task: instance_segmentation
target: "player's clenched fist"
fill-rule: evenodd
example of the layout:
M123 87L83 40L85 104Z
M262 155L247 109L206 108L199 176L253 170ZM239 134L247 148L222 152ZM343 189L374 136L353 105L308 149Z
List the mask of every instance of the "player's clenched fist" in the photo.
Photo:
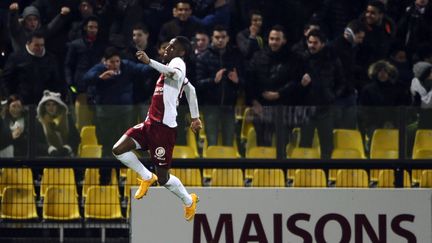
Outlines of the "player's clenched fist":
M150 63L150 59L147 54L143 51L137 51L136 54L137 59L144 63L144 64L148 64Z

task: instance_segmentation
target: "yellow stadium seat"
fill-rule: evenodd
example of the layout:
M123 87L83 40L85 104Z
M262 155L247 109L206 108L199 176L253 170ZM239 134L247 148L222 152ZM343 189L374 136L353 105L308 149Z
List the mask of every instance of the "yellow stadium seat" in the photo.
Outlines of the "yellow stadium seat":
M248 139L248 135L251 129L253 129L253 113L252 108L248 107L244 110L244 113L241 127L240 138L244 141L246 141Z
M381 169L383 170L379 170L379 174L377 182L377 187L382 188L394 188L395 186L395 180L394 171L390 169ZM403 186L407 188L407 187L411 187L411 182L410 177L408 171L404 171Z
M203 153L204 158L212 158L229 159L240 158L240 155L236 147L232 146L220 146L216 145L218 146L210 146L206 149L207 153ZM205 169L204 168L203 173L204 178L211 178L213 170L214 169Z
M420 181L420 187L427 188L432 188L432 170L423 170L422 175Z
M117 187L113 186L92 186L88 188L88 194L84 206L84 217L87 219L100 219L98 220L122 219L121 209L120 204L120 197L119 192Z
M102 156L102 145L84 145L82 146L81 147L79 157L84 158L101 158Z
M341 169L337 171L336 183L336 187L360 187L365 188L369 187L369 183L368 176L366 171L361 169Z
M399 159L399 131L396 129L376 129L373 134L371 144L370 159ZM378 181L379 170L373 168L370 172L370 181Z
M1 219L24 220L37 219L38 217L36 209L35 199L34 194L34 190L27 187L12 186L8 186L4 189L1 204Z
M424 148L413 151L413 159L432 159L432 147L428 147L430 148ZM413 169L411 173L412 173L412 180L415 184L419 183L422 175L422 170L420 169Z
M360 154L362 158L366 158L366 154L365 156L363 141L360 133L358 130L342 129L334 129L333 133L333 137L334 149L342 149L355 150L359 151Z
M398 155L399 147L399 131L396 129L376 129L373 134L372 140L371 143L371 151L370 155L371 159L377 158L378 159L383 159L379 156L383 154L382 153L376 154L376 152L385 151L396 151L396 155ZM387 157L382 158L384 159Z
M298 159L320 159L320 151L314 148L309 148L298 147L294 148L291 154L291 157L289 158Z
M273 147L256 146L249 149L246 153L246 158L257 159L276 159L276 149L277 148ZM246 169L245 172L245 177L248 179L253 179L254 169Z
M197 158L197 156L193 148L189 146L177 145L174 148L173 153L173 157L174 159L179 158L185 159L186 158Z
M331 156L332 159L364 159L366 158L362 156L360 151L356 149L334 149ZM332 181L336 180L337 172L339 170L335 169L330 169L329 172L329 180Z
M250 149L246 155L246 158L267 159L276 159L276 148L274 147L257 146Z
M1 196L5 187L10 186L14 186L24 188L26 188L32 191L33 195L36 196L36 193L34 188L33 179L33 175L31 169L27 168L3 168L1 172L2 176L1 175L0 188L0 196Z
M207 149L207 153L205 158L227 158L225 159L232 158L240 158L240 154L238 152L235 147L231 146L220 146L216 145L218 146L209 146Z
M100 176L99 169L95 168L87 168L85 171L83 184L82 189L82 196L87 198L87 194L88 190L91 186L99 186L100 184ZM111 176L110 185L116 187L118 187L118 182L117 175L115 169L111 169Z
M199 169L187 168L189 169L171 169L170 173L174 175L180 179L185 186L194 186L201 187L202 185L202 178L201 173Z
M418 129L416 132L415 139L413 147L413 159L431 159L432 157L432 129ZM419 170L415 169L417 170L412 170L412 179L413 183L419 183L422 176L422 170Z
M320 159L320 149L314 148L315 147L310 148L296 147L292 149L291 154L289 157L287 153L287 157L290 158L295 159ZM294 180L296 169L288 169L287 172L287 178L290 180Z
M81 145L97 145L98 143L97 137L96 134L96 127L91 125L89 126L83 126L80 133L81 143Z
M301 132L299 127L295 127L297 128L293 128L289 141L289 142L286 147L286 153L288 158L293 158L293 156L292 154L295 148L297 148L300 146ZM317 151L317 153L320 154L320 143L317 129L315 129L314 134L312 145L312 149L318 150Z
M215 186L234 187L242 187L244 186L244 182L243 173L241 169L213 169L212 175L211 178L211 186Z
M419 149L415 151L413 155L413 159L432 159L432 147L425 149Z
M424 149L427 150L432 148L432 129L430 130L420 129L416 131L415 139L413 149L413 155L416 154L417 151L420 150Z
M76 220L81 218L79 211L78 201L76 191L77 190L73 188L68 186L49 186L46 190L45 197L43 203L43 219L48 220Z
M285 178L283 170L279 169L255 169L254 171L252 183L251 187L285 187L286 185Z
M399 151L397 150L374 150L372 154L371 152L370 158L373 159L398 159L399 157Z
M193 149L195 156L193 157L198 158L200 156L198 150L198 148L196 138L196 134L191 130L193 129L188 129L187 132L186 143L187 141L187 146L191 147Z
M253 126L248 132L247 137L245 144L245 149L246 155L248 154L251 149L257 146L257 143L256 132Z
M81 128L80 135L80 143L78 147L78 155L79 153L80 155L82 146L87 145L98 145L98 140L96 134L96 127L93 125L86 125Z
M76 187L76 183L73 169L69 168L46 168L43 170L43 174L41 182L40 191L40 197L44 197L47 189L51 186L65 187L69 187L74 190L76 196L78 196L77 190Z
M322 169L297 169L294 176L293 181L293 187L325 187L327 186L327 182L326 178L325 173Z

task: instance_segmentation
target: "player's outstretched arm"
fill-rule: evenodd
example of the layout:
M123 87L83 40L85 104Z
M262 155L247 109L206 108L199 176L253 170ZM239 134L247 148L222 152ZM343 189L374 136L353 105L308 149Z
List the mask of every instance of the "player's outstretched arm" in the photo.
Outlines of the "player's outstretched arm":
M155 69L165 76L171 78L175 80L179 79L180 76L181 78L181 71L163 64L155 60L149 58L147 54L143 51L137 51L136 56L139 60L145 64L147 64L151 67Z

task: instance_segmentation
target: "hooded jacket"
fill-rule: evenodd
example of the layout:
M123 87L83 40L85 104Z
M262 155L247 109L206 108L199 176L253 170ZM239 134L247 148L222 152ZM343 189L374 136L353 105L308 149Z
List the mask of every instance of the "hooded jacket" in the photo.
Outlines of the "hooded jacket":
M76 150L77 146L79 142L79 135L69 114L67 105L62 101L60 93L55 93L48 90L43 91L43 96L39 103L37 107L37 117L42 126L49 148L48 151L49 155L52 150L56 150L60 151L62 148L66 148L71 156ZM45 108L45 103L49 101L53 101L58 105L58 109L56 114L49 114Z

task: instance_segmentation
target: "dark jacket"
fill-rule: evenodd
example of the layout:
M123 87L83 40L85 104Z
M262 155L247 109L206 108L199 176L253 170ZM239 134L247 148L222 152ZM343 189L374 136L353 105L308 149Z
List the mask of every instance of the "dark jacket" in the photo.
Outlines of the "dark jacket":
M198 97L201 97L202 104L209 105L235 105L239 90L243 82L243 68L242 57L238 50L228 47L222 55L220 52L212 46L211 46L198 57L196 64L196 82L198 93ZM237 85L227 78L228 72L236 68L239 78L239 82ZM216 74L221 68L226 68L227 71L221 81L216 84L214 80Z
M417 48L423 44L430 42L432 38L432 30L430 26L432 22L432 9L430 5L422 10L419 9L415 6L415 2L407 8L405 12L401 18L398 22L397 27L397 36L400 41L405 44L410 54L415 54L412 52L419 51Z
M58 66L55 57L48 52L42 57L33 56L26 51L15 52L10 55L2 73L1 81L6 83L8 90L10 94L16 93L23 98L24 104L37 104L43 95L43 91L47 89L52 91L59 92L65 97L66 93L66 84L60 76L58 72Z
M303 72L303 67L301 57L290 50L286 45L283 49L278 52L272 52L269 47L267 47L255 53L250 62L247 69L248 76L248 80L246 84L247 103L251 104L252 100L257 100L262 105L275 105L279 104L290 105L294 105L299 104L298 90ZM265 100L262 96L263 91L276 91L280 93L281 98L274 101Z
M89 41L84 38L79 38L68 43L67 45L68 49L65 61L65 75L66 81L68 85L73 85L77 88L79 93L86 92L86 84L83 80L83 75L93 66L101 61L104 52L105 46L104 44L98 41L92 42Z
M373 80L370 84L366 85L361 92L360 97L360 104L364 106L373 106L377 107L390 106L397 106L408 105L410 102L410 98L406 90L401 84L397 82L393 83L389 81L383 82L377 80Z
M358 50L358 46L354 46L347 40L341 35L332 42L330 46L335 54L340 60L342 65L343 72L345 77L345 89L342 94L342 96L347 96L355 93L355 89L361 88L361 84L356 83L356 77L358 77L358 72L360 72L361 68L357 66L355 61L357 52Z
M250 38L250 32L249 28L247 28L237 34L236 37L236 42L238 47L240 51L246 59L250 59L256 51L257 51L263 48L264 42L263 38L259 35L255 38Z
M337 97L341 96L346 84L342 68L342 65L338 57L333 53L329 47L324 47L322 50L315 54L308 57L305 62L305 70L310 76L312 80L310 84L302 89L304 96L305 105L325 106L334 104Z
M88 94L91 99L91 103L98 105L102 104L105 105L129 105L133 104L133 84L134 80L145 78L151 68L148 66L141 63L135 63L128 60L122 60L120 68L121 73L107 80L102 80L98 76L107 70L104 64L100 63L92 67L88 72L84 74L83 79L88 86Z
M229 10L229 6L226 4L222 6L217 8L216 8L213 14L208 15L204 18L200 18L192 16L186 21L181 21L176 18L164 24L161 29L159 35L159 42L169 41L173 38L180 35L192 38L197 30L201 28L205 28L212 29L214 25L220 24L225 26L229 26L229 17L230 19Z
M357 58L359 65L363 66L366 71L369 65L378 60L386 58L389 53L390 46L393 38L396 32L395 31L396 28L393 20L386 16L384 16L381 24L377 25L367 26L366 34L363 42L360 46Z

